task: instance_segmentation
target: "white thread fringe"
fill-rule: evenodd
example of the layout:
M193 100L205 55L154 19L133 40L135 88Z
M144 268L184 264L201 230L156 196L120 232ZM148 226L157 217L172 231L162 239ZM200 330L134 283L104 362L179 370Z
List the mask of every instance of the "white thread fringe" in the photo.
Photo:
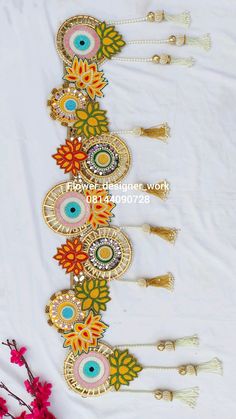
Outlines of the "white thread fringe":
M201 47L202 48L206 51L209 51L211 48L211 39L210 34L206 34L201 37L186 37L186 45L197 46Z
M221 361L216 357L211 360L207 362L200 364L196 366L197 373L205 372L206 373L213 373L221 375L223 375L223 366Z
M173 391L173 399L178 400L185 404L186 404L192 408L194 408L196 405L197 399L199 395L199 388L197 387L192 387L194 388L185 389L177 391Z
M183 58L181 58L171 57L171 64L182 65L189 67L192 67L195 63L195 59L191 57Z
M182 13L177 15L171 15L164 12L164 19L167 21L179 24L180 25L185 27L189 27L191 23L191 16L189 12L187 11L186 11Z
M199 344L199 339L197 335L194 335L192 336L180 338L175 340L175 346L181 347L188 346L198 346Z

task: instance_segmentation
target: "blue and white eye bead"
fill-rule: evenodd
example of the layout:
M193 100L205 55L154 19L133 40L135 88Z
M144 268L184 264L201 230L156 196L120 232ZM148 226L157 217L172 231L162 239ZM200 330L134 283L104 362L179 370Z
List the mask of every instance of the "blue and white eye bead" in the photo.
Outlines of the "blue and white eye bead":
M80 58L92 59L91 58L95 57L100 47L100 39L96 31L92 28L86 25L80 24L82 25L76 25L72 26L69 30L67 30L64 36L64 47L71 57L77 56Z
M106 356L101 353L93 351L86 354L84 353L77 358L74 364L74 376L78 384L87 389L93 389L105 384L109 377L110 373L110 367L109 362Z
M60 223L66 227L71 227L76 228L84 225L87 221L90 215L90 206L85 197L81 194L77 192L66 192L59 198L57 200L55 204L55 211L56 217Z

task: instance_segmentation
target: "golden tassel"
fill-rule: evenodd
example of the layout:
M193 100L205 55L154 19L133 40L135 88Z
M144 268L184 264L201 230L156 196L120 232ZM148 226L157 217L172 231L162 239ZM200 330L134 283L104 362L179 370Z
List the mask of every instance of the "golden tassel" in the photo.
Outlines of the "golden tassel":
M173 244L176 241L178 233L178 229L166 227L152 226L148 224L144 224L142 227L143 231L150 234L155 234L162 238L163 239Z
M160 125L148 128L146 128L140 127L139 132L139 136L142 136L154 139L157 139L166 142L170 134L170 129L167 123L165 123Z
M172 291L174 288L174 277L172 273L168 272L167 274L159 276L153 278L145 279L140 279L138 280L138 284L143 287L147 287L151 286L155 287L164 288Z
M158 197L163 200L167 199L168 195L170 191L170 183L165 180L163 181L161 181L155 184L143 184L142 189L143 191L152 195Z

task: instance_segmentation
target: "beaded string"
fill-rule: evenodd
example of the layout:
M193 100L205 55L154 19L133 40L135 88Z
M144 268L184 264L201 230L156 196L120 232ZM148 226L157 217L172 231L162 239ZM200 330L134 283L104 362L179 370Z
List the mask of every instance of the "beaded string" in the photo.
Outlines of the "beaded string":
M122 62L130 62L145 63L149 63L151 62L155 64L166 65L176 64L177 65L183 65L189 67L191 67L195 62L194 58L190 57L182 58L175 57L165 54L156 54L153 56L148 58L138 57L111 57L112 62L113 61Z
M120 25L125 24L140 23L148 21L147 15L146 17L138 18L131 18L115 21L117 20L110 20L107 22L109 26L110 25Z

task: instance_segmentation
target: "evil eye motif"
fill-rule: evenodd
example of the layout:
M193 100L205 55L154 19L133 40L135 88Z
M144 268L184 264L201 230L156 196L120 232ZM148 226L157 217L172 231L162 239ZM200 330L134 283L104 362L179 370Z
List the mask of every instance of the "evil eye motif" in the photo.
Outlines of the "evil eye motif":
M83 240L84 250L90 257L84 262L84 272L86 276L97 278L103 278L108 280L115 279L124 274L124 273L128 268L131 262L131 256L132 254L130 242L125 234L115 227L101 227L94 231L90 231L84 236Z
M69 181L55 186L53 189L52 188L46 196L43 205L43 212L44 218L48 226L56 232L68 236L76 235L88 227L87 222L90 216L90 205L87 201L83 193L72 190L68 190Z
M85 152L88 156L87 160L82 162L81 169L81 175L85 181L97 183L101 184L106 182L111 183L117 183L121 181L129 170L130 164L130 153L125 143L118 137L109 133L95 138L88 139L84 145Z
M78 383L82 386L88 389L92 389L105 383L109 376L109 372L110 368L108 360L105 356L99 353L95 352L90 352L87 354L83 354L78 357L74 365L74 374L76 378Z
M76 54L79 58L91 60L91 59L96 60L96 56L99 49L101 45L100 39L95 29L101 22L91 16L79 15L70 18L64 22L60 27L57 34L56 40L56 44L57 50L63 61L70 65L72 64L73 59ZM98 61L101 62L105 59L103 58Z
M75 54L80 58L84 58L89 59L95 56L100 46L100 39L95 30L87 25L76 25L66 31L64 38L64 46L72 58Z
M71 351L68 355L64 364L64 373L66 381L69 387L76 392L81 394L83 397L99 395L111 389L110 382L109 384L110 372L109 355L113 354L113 350L101 342L95 349L91 349L88 353L84 353L76 356Z
M50 110L50 114L52 118L58 120L62 125L67 126L73 125L77 119L76 114L76 110L85 108L88 101L88 96L75 88L75 87L66 86L66 85L62 87L53 89L50 97L48 101L48 106Z
M89 217L90 213L90 207L86 199L82 194L75 192L67 192L60 197L56 202L55 209L56 216L61 223L62 224L67 227L79 227L86 223Z
M75 296L74 291L70 290L63 290L53 295L50 300L45 310L48 318L49 325L54 326L60 333L69 331L73 329L73 324L80 321L84 319L85 315L81 310L81 302Z

